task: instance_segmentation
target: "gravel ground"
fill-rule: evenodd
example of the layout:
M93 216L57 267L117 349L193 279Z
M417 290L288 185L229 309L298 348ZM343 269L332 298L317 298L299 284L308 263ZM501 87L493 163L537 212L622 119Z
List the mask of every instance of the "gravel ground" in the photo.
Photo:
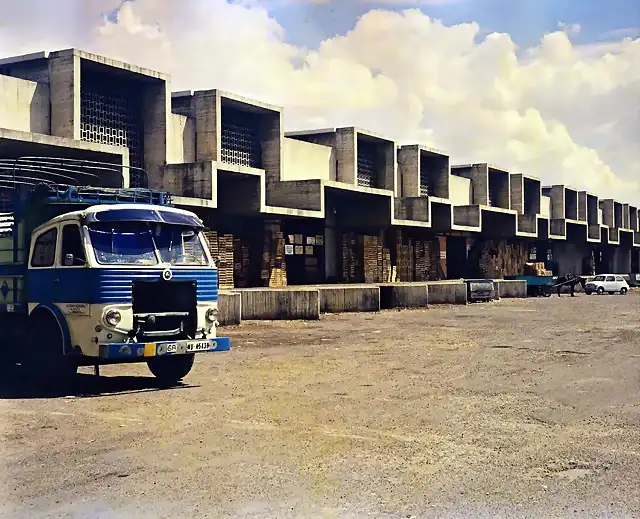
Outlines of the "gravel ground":
M233 352L201 356L184 386L162 391L154 386L144 365L107 367L99 383L90 375L81 376L82 392L101 390L101 395L38 399L5 387L0 395L1 517L197 518L210 517L640 517L640 332L638 326L639 296L621 296L585 296L521 300L420 310L327 316L317 322L254 322L224 331L233 337Z

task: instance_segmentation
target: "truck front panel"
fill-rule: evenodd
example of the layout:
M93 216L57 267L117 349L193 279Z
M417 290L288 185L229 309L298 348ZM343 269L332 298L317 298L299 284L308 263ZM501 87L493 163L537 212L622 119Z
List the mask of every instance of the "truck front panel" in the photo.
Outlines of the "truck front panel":
M218 285L216 268L130 268L62 268L31 270L27 293L30 312L39 305L58 309L66 322L70 343L69 348L90 357L103 357L114 358L114 351L128 351L123 345L179 342L187 337L191 340L209 340L215 337L216 320L210 317L217 315ZM218 345L211 343L210 347L199 351L217 350ZM118 317L117 322L107 317L115 312ZM135 346L132 351L137 352L139 347Z

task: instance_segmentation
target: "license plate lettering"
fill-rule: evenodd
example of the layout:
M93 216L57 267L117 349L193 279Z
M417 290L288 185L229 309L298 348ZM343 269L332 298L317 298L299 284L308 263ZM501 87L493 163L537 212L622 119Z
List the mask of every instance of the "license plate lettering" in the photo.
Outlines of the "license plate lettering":
M170 354L171 353L176 353L177 351L177 344L175 343L171 344L167 344L166 347L166 352Z
M211 343L208 341L200 341L198 342L192 342L187 344L187 351L192 352L209 350L211 347Z

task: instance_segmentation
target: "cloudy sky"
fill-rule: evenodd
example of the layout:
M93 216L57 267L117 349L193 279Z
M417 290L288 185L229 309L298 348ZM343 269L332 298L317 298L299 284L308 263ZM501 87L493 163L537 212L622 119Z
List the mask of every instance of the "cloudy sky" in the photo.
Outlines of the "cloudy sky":
M0 56L77 47L172 74L174 90L220 88L285 107L286 129L354 125L382 133L402 143L422 143L451 153L453 163L488 162L541 177L545 183L563 183L640 205L640 2L634 0L253 0L0 0Z

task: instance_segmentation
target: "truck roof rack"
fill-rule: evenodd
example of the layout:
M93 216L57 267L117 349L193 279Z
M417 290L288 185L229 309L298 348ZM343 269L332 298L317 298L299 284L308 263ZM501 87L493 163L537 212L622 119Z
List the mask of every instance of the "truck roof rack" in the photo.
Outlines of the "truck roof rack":
M134 175L140 179L143 186L148 185L148 178L146 173L143 169L124 165L96 161L66 158L35 156L26 156L13 159L0 159L0 187L7 189L18 189L23 186L36 186L44 184L89 185L97 187L103 187L104 177L111 177L109 184L113 185L113 180L115 176L121 186L123 182L122 173L123 169L129 170L130 175Z
M9 206L13 206L15 202L11 192L26 192L31 200L35 199L52 203L73 203L89 205L111 203L145 203L157 205L169 205L173 202L169 193L143 188L124 188L106 187L102 185L106 174L113 180L113 175L119 175L122 183L122 168L128 168L133 173L144 178L146 184L147 175L143 169L95 161L62 158L40 157L22 157L17 159L0 159L0 192L4 192L4 196L0 196L0 212L10 211Z

